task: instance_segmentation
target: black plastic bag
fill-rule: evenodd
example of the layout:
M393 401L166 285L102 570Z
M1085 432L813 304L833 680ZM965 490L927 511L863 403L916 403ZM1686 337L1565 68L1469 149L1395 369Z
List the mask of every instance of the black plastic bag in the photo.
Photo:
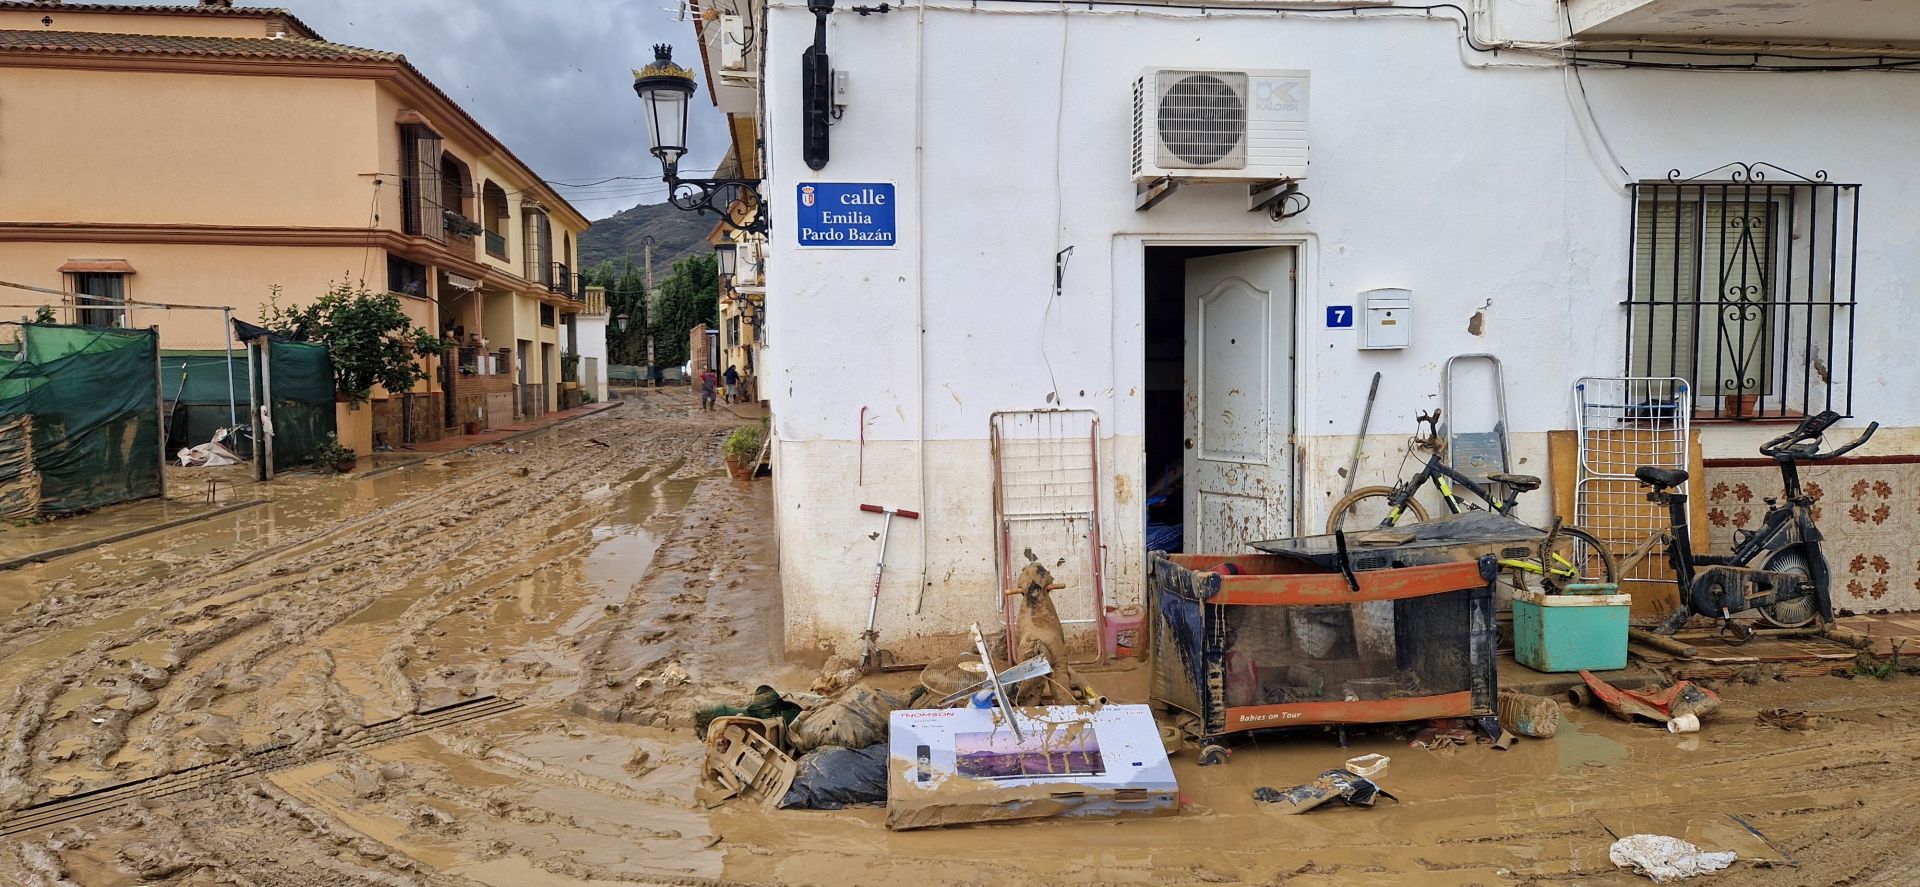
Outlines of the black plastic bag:
M887 801L888 747L884 744L875 744L861 749L826 747L809 752L800 759L798 773L779 806L784 808L839 810L851 805L883 804Z

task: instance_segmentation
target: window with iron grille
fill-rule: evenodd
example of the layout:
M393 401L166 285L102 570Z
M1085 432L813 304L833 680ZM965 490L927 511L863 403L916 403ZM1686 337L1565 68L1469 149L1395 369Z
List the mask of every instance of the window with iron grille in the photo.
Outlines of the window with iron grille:
M423 236L443 241L445 236L441 202L442 198L441 168L442 138L429 127L418 124L403 124L399 127L401 139L401 184L404 233Z
M427 270L425 266L390 253L387 258L389 281L388 288L390 292L419 297L427 297Z
M547 304L541 304L539 308L539 315L541 326L554 327L556 324L556 312L554 306Z
M549 258L552 254L551 227L550 220L544 211L535 207L522 207L526 225L524 244L526 267L525 275L528 280L545 285L551 285L553 278L553 264Z
M1633 185L1633 257L1627 316L1626 373L1631 376L1679 378L1688 383L1696 416L1707 419L1790 418L1829 409L1850 416L1859 185L1828 182L1825 172L1806 178L1766 164L1736 164L1687 180L1674 173L1667 180Z

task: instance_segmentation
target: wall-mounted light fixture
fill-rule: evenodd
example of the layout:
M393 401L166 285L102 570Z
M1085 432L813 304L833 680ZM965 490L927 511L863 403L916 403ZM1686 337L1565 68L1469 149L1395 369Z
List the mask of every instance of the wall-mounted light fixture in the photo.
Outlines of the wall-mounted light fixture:
M737 245L731 242L724 242L714 246L714 252L717 260L718 274L723 281L730 281L736 276L738 250Z
M826 31L828 18L834 10L834 0L808 0L807 8L815 17L814 42L803 53L802 91L803 159L812 170L824 169L829 159L829 133L833 104L833 74L828 53Z
M680 178L677 165L685 154L688 113L696 85L691 71L672 62L671 45L657 44L653 63L634 72L634 89L644 105L651 152L662 163L663 179L669 188L669 203L682 210L717 214L730 229L760 233L768 231L768 211L759 194L760 179L706 179ZM750 207L753 215L746 223L735 222L732 209L736 203Z

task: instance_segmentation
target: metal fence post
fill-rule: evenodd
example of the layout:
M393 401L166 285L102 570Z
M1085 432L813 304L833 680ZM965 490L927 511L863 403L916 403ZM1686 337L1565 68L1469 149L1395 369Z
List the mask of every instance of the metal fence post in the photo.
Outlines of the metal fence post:
M164 500L167 496L167 489L165 473L168 461L167 450L166 412L164 398L163 372L159 346L159 327L155 325L148 328L154 353L154 365L157 449L159 457L159 496Z
M256 394L259 376L256 367L257 344L255 340L247 340L244 344L249 371L248 378L249 421L251 457L255 470L256 480L263 481L267 479L263 465L260 418Z
M273 457L273 432L271 420L272 391L271 370L271 338L266 336L261 336L256 340L259 344L261 384L261 409L268 418L261 438L263 446L263 480L271 480L274 474Z
M224 338L227 362L226 369L229 386L230 428L237 426L237 399L234 388L235 382L232 364L233 356L233 330L231 318L231 308L223 308L223 322Z

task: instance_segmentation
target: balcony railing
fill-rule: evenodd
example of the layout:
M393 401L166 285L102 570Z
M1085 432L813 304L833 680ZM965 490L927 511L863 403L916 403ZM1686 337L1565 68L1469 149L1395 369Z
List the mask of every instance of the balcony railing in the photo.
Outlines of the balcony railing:
M444 210L442 214L445 242L452 252L466 258L473 258L475 254L474 236L482 230L481 225L452 210Z
M574 282L575 276L567 264L555 262L552 266L552 273L546 282L551 292L563 294L574 298L578 298L574 294Z
M485 231L485 246L487 254L503 261L508 259L508 248L506 235L492 231Z
M462 375L508 375L511 371L511 357L508 349L486 350L470 346L462 346L459 350L459 370Z

